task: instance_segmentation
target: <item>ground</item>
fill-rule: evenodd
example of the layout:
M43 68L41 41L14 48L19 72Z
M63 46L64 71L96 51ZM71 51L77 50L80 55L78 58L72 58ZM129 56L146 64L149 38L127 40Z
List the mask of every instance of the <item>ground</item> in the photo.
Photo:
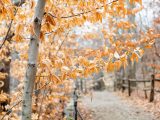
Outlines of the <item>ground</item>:
M115 93L106 91L102 91L98 92L93 92L93 97L91 101L91 96L86 96L81 99L82 103L83 104L85 108L92 111L93 115L92 119L95 120L155 120L152 114L148 112L146 112L141 108L137 106L135 106L129 103L127 103L127 101L121 99L121 97L117 96Z

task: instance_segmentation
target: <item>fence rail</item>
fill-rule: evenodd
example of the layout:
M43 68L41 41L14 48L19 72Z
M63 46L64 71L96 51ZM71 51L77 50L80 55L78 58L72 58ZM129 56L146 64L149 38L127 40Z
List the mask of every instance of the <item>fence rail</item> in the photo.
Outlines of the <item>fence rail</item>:
M155 82L160 82L160 79L155 78L155 75L151 75L151 79L150 80L140 79L131 79L123 78L122 80L121 89L122 87L122 92L126 91L125 90L126 88L128 92L128 96L131 96L131 93L133 89L140 89L146 92L146 91L150 91L150 93L149 102L153 102L154 100L155 92L160 92L160 90L156 90L155 87ZM130 84L134 83L132 82L141 83L141 82L146 83L146 82L150 83L150 87L144 87L143 89L136 87L138 86L134 87Z

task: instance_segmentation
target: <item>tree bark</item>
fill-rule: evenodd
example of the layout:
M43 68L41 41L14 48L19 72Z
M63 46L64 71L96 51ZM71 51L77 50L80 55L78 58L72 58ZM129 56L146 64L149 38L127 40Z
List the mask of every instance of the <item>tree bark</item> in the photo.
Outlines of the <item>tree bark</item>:
M7 75L5 79L0 79L1 82L5 83L4 84L1 88L0 86L0 91L2 91L9 94L10 90L10 85L9 87L10 81L10 66L11 60L7 61L5 60L1 60L3 61L0 61L1 62L5 65L1 66L0 67L0 72L5 73L7 73ZM9 54L11 53L6 53ZM7 56L8 58L8 55ZM3 81L1 81L1 80L2 80Z
M36 75L37 67L37 60L38 56L39 40L40 32L42 19L44 14L44 9L46 1L47 0L38 0L37 3L35 10L34 21L33 20L34 30L34 34L31 34L31 37L29 45L28 61L28 65L26 71L24 85L24 92L22 106L22 120L31 120L32 108L32 95L34 84L35 79Z

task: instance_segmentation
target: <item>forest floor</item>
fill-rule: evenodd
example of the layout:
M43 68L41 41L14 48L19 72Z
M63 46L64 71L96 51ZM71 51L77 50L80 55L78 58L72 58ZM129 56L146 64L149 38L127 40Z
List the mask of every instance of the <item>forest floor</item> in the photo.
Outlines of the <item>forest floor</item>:
M118 93L111 92L104 90L106 91L98 91L100 92L94 91L92 95L92 99L91 100L91 96L86 96L82 98L81 99L81 103L86 110L90 111L92 118L86 120L157 120L153 118L154 116L150 113L152 112L147 112L142 108L138 106L132 104L126 100L121 97L116 94Z

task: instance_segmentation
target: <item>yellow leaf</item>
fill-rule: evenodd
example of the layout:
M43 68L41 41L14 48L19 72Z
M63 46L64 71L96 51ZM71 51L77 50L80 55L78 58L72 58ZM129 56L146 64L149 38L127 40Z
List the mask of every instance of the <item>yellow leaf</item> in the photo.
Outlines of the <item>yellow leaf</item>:
M79 3L78 7L81 8L85 7L84 6L84 2L81 0Z
M47 23L43 26L45 26L45 30L49 32L50 31L52 31L52 28L50 23Z
M56 59L54 64L56 68L61 68L63 64L63 60L62 59L58 59L57 61Z
M124 68L126 68L127 64L128 64L126 55L122 55L124 56L121 56L120 60L123 65Z
M143 56L144 52L144 50L140 49L139 50L140 56Z
M45 39L44 33L42 31L40 34L40 39L41 41Z
M14 19L15 15L14 17L14 8L13 7L9 7L7 10L7 14L8 14L10 19Z
M96 12L96 17L97 21L103 22L102 21L102 15L98 12Z
M135 0L135 2L140 3L138 4L142 5L142 0Z
M28 54L22 54L19 56L23 59L27 60L28 58Z
M11 4L11 0L3 0L3 4Z
M61 78L60 76L61 81L66 80L67 76L67 74L66 73L62 73Z
M75 79L77 78L77 73L74 71L70 73L70 78Z
M89 74L89 72L87 68L84 70L84 77L87 77Z
M16 32L15 30L16 34L19 34L23 29L23 25L22 24L18 24L16 27Z
M47 22L54 26L56 25L56 23L53 18L52 16L51 18L51 16L47 14L46 17L46 22Z
M22 42L23 41L23 37L19 34L16 34L13 38L14 40L18 42Z
M35 2L33 1L31 1L30 8L33 9L35 5Z
M115 66L114 63L110 62L105 64L105 68L107 72L111 72L114 71Z
M118 60L114 62L115 69L118 70L119 70L122 64L123 63L119 60Z
M133 52L130 58L133 63L134 61L138 62L138 54L134 52Z
M51 76L51 80L52 80L57 83L58 82L60 82L61 81L59 77L53 74Z
M153 47L151 46L153 45L146 45L145 48L149 48L148 49Z
M130 4L134 4L135 2L135 0L129 0Z

